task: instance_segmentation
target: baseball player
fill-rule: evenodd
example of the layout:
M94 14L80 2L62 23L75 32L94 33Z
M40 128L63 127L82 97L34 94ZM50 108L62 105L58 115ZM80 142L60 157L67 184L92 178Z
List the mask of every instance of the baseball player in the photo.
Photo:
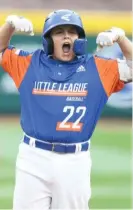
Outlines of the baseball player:
M49 14L45 21L42 38L43 49L39 49L32 53L17 49L9 44L12 35L16 32L24 32L33 35L33 28L32 24L28 19L14 15L7 16L6 23L0 28L0 63L4 70L9 73L16 85L20 94L21 106L21 126L24 133L23 139L20 145L16 163L16 181L14 193L13 210L32 210L37 209L41 210L56 209L88 209L88 202L91 196L90 175L91 170L90 145L90 139L93 133L98 120L103 108L111 94L122 89L127 82L131 80L132 76L131 69L132 46L122 29L117 28L113 28L108 31L102 32L98 34L96 42L101 47L112 45L117 41L126 59L125 61L106 59L93 55L92 57L88 56L86 49L87 45L87 41L84 29L80 18L78 14L70 10L58 10Z

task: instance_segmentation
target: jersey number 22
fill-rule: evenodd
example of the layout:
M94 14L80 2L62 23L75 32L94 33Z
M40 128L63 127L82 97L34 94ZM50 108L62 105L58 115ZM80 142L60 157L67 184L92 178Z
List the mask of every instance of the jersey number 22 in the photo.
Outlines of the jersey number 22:
M56 130L61 131L75 131L80 132L82 129L83 123L80 122L81 120L84 116L86 111L86 107L84 106L80 106L76 108L73 106L65 106L63 110L63 112L68 113L68 114L65 119L61 122L57 122ZM79 113L79 115L77 119L73 122L69 121L70 119L75 113Z

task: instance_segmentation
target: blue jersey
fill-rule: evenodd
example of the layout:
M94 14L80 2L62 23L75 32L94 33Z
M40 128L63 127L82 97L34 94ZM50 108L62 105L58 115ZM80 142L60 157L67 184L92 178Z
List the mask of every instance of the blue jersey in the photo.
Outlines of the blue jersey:
M90 139L100 115L110 95L114 92L121 90L125 85L119 79L117 60L109 60L93 56L92 57L86 56L77 57L73 62L63 62L52 59L44 54L43 50L37 50L32 54L13 48L7 48L3 55L2 64L3 68L8 72L13 79L20 93L21 109L21 126L24 132L29 136L52 143L58 142L63 143L74 143L83 142Z

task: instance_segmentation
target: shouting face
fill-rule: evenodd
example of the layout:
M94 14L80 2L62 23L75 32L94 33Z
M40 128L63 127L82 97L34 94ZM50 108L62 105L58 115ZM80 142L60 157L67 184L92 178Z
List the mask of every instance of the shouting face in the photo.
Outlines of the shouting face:
M73 51L73 45L75 40L78 39L78 33L76 29L76 27L69 25L65 25L63 26L59 26L54 28L51 32L51 37L53 41L54 45L53 58L56 59L63 61L72 61L74 59L75 55Z

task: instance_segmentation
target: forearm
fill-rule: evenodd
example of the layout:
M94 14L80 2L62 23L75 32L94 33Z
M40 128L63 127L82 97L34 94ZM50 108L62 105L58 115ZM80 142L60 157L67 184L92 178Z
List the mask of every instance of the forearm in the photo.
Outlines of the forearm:
M0 52L2 52L9 44L11 38L13 34L15 29L8 23L5 23L0 29Z
M126 37L125 37L120 41L118 43L123 53L124 57L128 60L132 60L132 53L133 45L131 41Z
M118 64L118 68L120 77L120 80L126 83L132 81L133 70L132 53L132 48L133 46L131 41L125 36L125 32L121 29L119 28L113 27L109 30L104 32L99 33L96 40L96 43L102 47L107 46L111 46L116 42L118 43L124 56L127 59L119 60L121 59L117 59Z
M132 47L133 47L132 43L127 37L123 37L119 42L118 40L118 43L122 51L124 56L126 59L125 64L123 59L123 64L121 60L121 65L118 60L118 64L119 68L120 79L126 83L132 82L133 69L132 64Z

